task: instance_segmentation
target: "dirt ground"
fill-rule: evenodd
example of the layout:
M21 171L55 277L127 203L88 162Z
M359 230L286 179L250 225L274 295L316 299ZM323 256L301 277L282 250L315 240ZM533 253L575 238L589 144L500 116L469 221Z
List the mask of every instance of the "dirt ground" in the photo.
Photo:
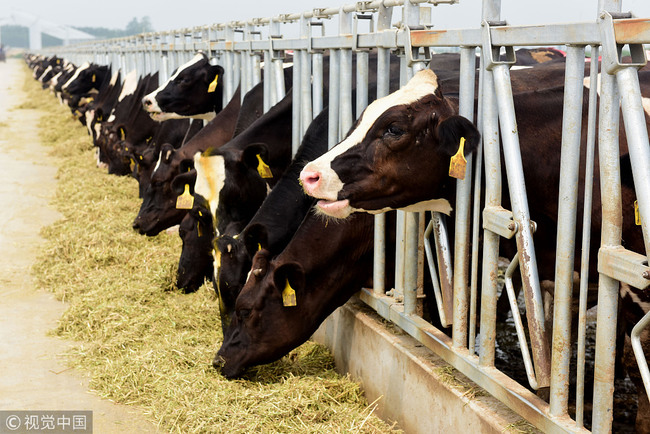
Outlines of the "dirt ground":
M40 117L48 114L38 110L12 109L27 98L22 90L24 77L23 60L8 58L6 63L0 61L0 205L0 308L0 410L93 410L94 433L143 433L158 432L155 426L137 409L103 400L88 390L88 378L82 373L67 367L62 355L72 343L47 335L56 325L66 306L51 294L34 289L30 265L35 261L41 241L39 229L53 222L61 216L49 205L49 200L54 194L56 186L56 168L49 162L44 149L39 142L37 124Z

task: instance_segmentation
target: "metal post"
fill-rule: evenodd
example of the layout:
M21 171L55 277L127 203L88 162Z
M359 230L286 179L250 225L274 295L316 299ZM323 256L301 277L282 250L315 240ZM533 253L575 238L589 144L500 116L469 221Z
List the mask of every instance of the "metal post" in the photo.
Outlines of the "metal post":
M339 139L339 112L340 96L339 92L340 78L340 65L339 58L340 50L334 49L330 49L330 59L329 66L330 70L329 97L329 111L328 115L329 119L328 130L328 149L330 149L338 143Z
M345 136L353 124L352 107L352 51L349 49L341 49L339 54L340 70L340 81L339 83L341 99L339 102L340 106L340 131L341 136ZM340 29L339 31L341 35L352 35L352 14L344 11L344 8L340 8L339 16L340 24Z
M569 382L569 365L571 357L571 310L575 247L575 231L577 210L580 151L585 53L584 46L568 46L566 61L560 173L558 213L558 225L556 255L554 305L553 334L553 347L551 365L550 414L555 417L567 415L568 406Z
M484 230L482 279L479 354L479 365L493 368L495 359L495 349L496 331L495 327L497 290L499 235L487 229ZM501 169L499 143L498 112L496 102L493 75L492 71L483 70L483 124L482 136L485 161L486 190L485 207L501 207ZM484 21L498 21L500 18L501 0L482 0L482 16ZM483 46L481 54L482 59L491 47Z
M579 314L578 321L577 356L576 413L576 423L578 427L583 427L584 409L585 351L586 320L590 251L591 241L590 237L591 219L591 212L593 201L593 179L595 152L597 101L598 94L597 85L599 48L595 45L591 45L591 52L589 105L587 145L586 146L585 177L585 190L583 221L580 284Z
M620 188L620 167L618 142L619 120L619 99L614 76L607 74L601 74L601 89L598 145L603 219L601 233L601 247L620 245L622 226L622 202ZM596 342L595 357L592 432L610 432L613 418L614 368L616 345L616 329L619 289L619 282L601 272L599 279ZM603 58L607 55L603 51Z
M300 50L301 64L300 95L300 127L298 140L294 142L293 153L295 154L306 131L313 118L312 105L311 61L311 55L307 49ZM310 38L310 28L308 19L303 14L300 20L301 31L303 39Z
M378 294L384 294L385 290L385 249L386 247L385 234L386 223L385 214L380 214L375 216L374 237L374 256L373 279L374 291ZM377 99L389 94L390 72L390 50L385 48L378 48L377 59ZM377 17L378 31L383 31L390 30L392 15L392 8L386 7L382 4L379 8ZM357 117L359 117L361 112L360 107L357 107Z
M468 292L469 287L468 278L469 274L471 206L472 170L473 159L471 155L467 157L465 180L457 180L455 237L453 277L453 331L452 338L454 348L465 348L468 342L467 338ZM475 47L465 47L461 49L460 70L461 76L459 94L459 114L471 120L474 116L475 61Z

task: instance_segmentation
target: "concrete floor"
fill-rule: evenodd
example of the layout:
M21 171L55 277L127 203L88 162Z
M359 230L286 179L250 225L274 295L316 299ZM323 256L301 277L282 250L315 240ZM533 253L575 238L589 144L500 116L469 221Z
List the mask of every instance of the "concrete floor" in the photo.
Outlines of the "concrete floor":
M56 170L48 160L38 138L37 120L48 113L36 110L11 110L26 99L22 87L25 75L22 59L8 59L6 63L0 62L0 226L0 332L0 410L93 410L94 433L142 433L159 432L138 408L121 405L102 399L88 391L88 378L82 373L69 368L61 356L72 344L55 337L47 336L47 332L56 327L57 321L66 308L65 304L56 300L53 295L34 289L30 270L43 240L39 235L39 229L53 222L61 216L49 206L49 200L54 194L56 186Z

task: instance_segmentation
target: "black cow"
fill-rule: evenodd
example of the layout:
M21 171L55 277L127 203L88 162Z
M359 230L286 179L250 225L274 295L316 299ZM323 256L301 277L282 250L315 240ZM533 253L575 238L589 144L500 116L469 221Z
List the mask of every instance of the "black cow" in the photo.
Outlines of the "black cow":
M327 150L328 109L324 109L311 123L291 164L263 202L251 220L241 232L235 235L225 234L217 238L215 249L219 256L216 287L220 302L220 313L222 320L222 329L226 330L230 322L229 318L234 308L235 299L244 283L254 254L258 250L258 246L263 247L275 255L282 251L295 232L314 202L312 198L304 194L298 180L298 176L305 163L314 159Z
M225 332L223 344L216 354L213 364L228 378L234 378L242 374L247 367L270 362L278 359L307 340L327 316L344 303L364 285L371 285L373 254L374 219L369 214L357 213L344 220L328 220L309 212L294 236L284 250L274 259L268 250L262 249L255 254L250 276L237 298L230 326Z

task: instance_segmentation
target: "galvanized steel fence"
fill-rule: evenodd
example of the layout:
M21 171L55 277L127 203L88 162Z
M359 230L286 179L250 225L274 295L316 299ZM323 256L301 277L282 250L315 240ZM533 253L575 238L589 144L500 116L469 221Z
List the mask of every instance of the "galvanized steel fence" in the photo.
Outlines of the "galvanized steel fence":
M572 357L571 312L576 226L585 51L588 47L593 63L602 55L599 107L596 86L590 86L585 209L590 210L596 134L597 130L603 219L598 265L598 298L592 428L593 432L611 431L619 281L644 289L650 284L647 257L650 246L650 178L650 151L637 69L647 64L642 43L650 43L650 19L636 19L622 11L619 0L593 1L600 15L596 22L510 27L502 20L500 0L482 0L482 22L470 29L435 29L428 25L432 4L457 3L453 0L379 0L243 22L210 25L82 44L47 50L78 64L89 61L143 74L159 71L162 81L200 49L226 69L224 102L228 102L240 82L244 93L264 78L265 111L286 94L282 71L289 52L293 66L293 144L295 150L313 117L323 109L323 55L329 52L329 146L334 146L353 124L351 67L356 60L356 104L359 111L368 104L368 67L377 70L377 98L389 93L389 57L391 52L400 55L402 84L428 64L429 50L455 49L460 52L459 112L476 121L484 138L481 149L467 161L473 172L457 184L454 237L449 238L444 219L434 214L425 229L425 214L398 212L395 286L388 291L382 284L361 291L360 298L537 427L546 432L578 432L584 430L584 371L589 229L582 234L578 342L578 375L574 414L569 414L569 365ZM561 46L566 50L566 63L553 322L552 331L545 328L543 296L538 275L534 242L535 223L529 214L509 69L515 62L514 47ZM504 292L508 290L529 385L520 384L495 368L499 238L515 238L518 254L505 272ZM621 189L618 142L619 104L622 109L645 244L645 255L628 251L621 246ZM417 315L425 261L432 274L441 324L452 326L451 338ZM385 269L384 216L376 216L375 282L384 282ZM510 278L518 265L521 272L526 306L527 328L520 318ZM633 347L642 370L647 392L650 388L650 377L638 337L650 319L647 314L632 332ZM502 208L501 151L504 155L512 210ZM338 33L326 36L324 26L337 23L330 18L338 18ZM477 53L481 54L478 95L475 91ZM621 47L629 47L631 63L621 63ZM369 64L369 49L377 50L377 64ZM585 212L582 226L591 227L591 212ZM534 390L548 389L548 399L542 399ZM597 83L597 68L591 68L591 83ZM393 26L395 11L401 11L402 20ZM286 37L289 25L299 36ZM417 246L424 241L426 256ZM478 113L473 112L478 97Z

